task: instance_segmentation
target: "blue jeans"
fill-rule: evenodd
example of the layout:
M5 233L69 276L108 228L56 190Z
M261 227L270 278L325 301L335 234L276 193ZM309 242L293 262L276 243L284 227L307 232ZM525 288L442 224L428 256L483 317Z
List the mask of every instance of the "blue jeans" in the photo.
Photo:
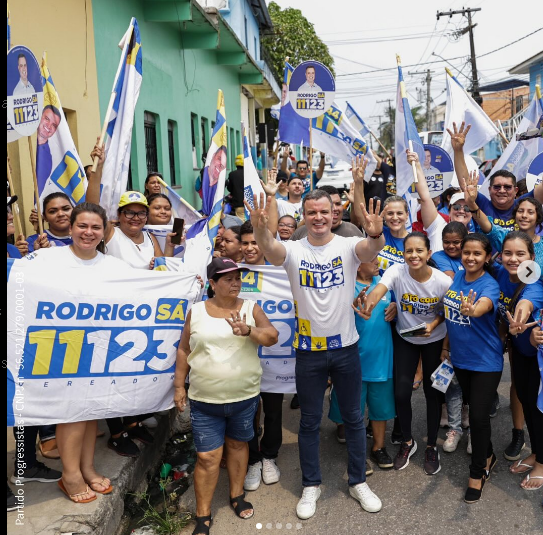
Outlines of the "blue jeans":
M463 401L462 390L455 375L445 394L446 405L448 416L449 429L462 433L461 418Z
M348 482L350 486L365 482L366 440L364 421L360 406L362 382L360 362L357 343L344 348L324 351L308 351L296 350L296 385L301 413L298 441L303 486L319 486L322 481L319 458L319 433L323 410L323 399L329 375L333 382L345 428L348 457Z

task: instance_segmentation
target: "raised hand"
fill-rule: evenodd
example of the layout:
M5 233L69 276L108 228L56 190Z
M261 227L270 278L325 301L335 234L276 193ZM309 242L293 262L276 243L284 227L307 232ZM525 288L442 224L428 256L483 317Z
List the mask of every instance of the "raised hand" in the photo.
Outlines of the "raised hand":
M459 184L464 192L466 200L472 205L476 204L476 201L478 193L478 189L477 187L479 179L479 174L478 169L474 171L470 171L468 178L464 178L463 180L459 180Z
M98 157L98 165L102 166L104 164L105 160L105 151L103 143L100 147L99 141L100 143L100 138L98 137L95 145L90 155L93 162L96 157Z
M453 150L458 151L462 151L465 143L466 137L472 125L467 125L465 128L465 122L461 123L460 129L457 129L457 126L455 122L453 122L453 132L449 129L447 129L451 139L451 143Z
M362 226L369 236L377 236L383 233L383 218L380 211L381 201L377 201L374 210L374 202L373 198L369 200L369 212L365 209L364 203L360 203L360 207L363 217Z
M35 240L34 245L34 250L36 250L50 247L50 243L48 239L48 237L46 233L42 233L44 234L39 235L37 239Z
M17 238L15 245L23 257L27 255L29 251L29 247L24 235L20 234Z
M357 155L356 158L352 159L352 176L355 184L359 186L363 186L365 173L369 160L369 159L360 155Z
M514 318L508 310L506 313L506 315L509 322L509 332L513 335L517 336L521 334L531 327L538 325L538 322L536 321L529 323L525 323L530 315L523 316L521 309L515 309L515 314Z
M461 290L460 294L461 298L460 313L465 316L473 316L476 307L475 303L476 301L477 293L472 290L471 289L466 297Z
M349 202L352 204L354 203L354 190L355 184L353 181L350 186L348 191L345 192L345 194Z
M267 183L264 183L261 179L260 181L263 188L267 196L274 196L278 190L278 185L276 180L277 178L277 168L271 168L268 173Z
M243 315L243 319L240 316L239 310L238 312L231 312L231 319L225 318L225 321L230 325L235 336L246 336L250 333L250 329L246 322L246 314Z
M258 198L256 194L253 197L254 208L244 199L244 204L249 214L252 225L255 230L263 230L267 229L269 217L269 209L271 201L271 197L267 197L265 201L265 197L263 193L260 194L260 203L258 202Z
M412 165L412 163L416 163L415 164L419 162L419 158L417 153L413 151L413 152L408 149L406 151L407 159L407 163L408 161L409 165Z

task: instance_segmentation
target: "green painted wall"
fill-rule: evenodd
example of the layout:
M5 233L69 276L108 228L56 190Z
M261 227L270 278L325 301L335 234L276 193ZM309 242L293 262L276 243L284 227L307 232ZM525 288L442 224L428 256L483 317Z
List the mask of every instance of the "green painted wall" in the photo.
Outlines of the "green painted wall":
M217 65L215 50L182 49L183 41L188 39L180 33L179 28L188 23L167 23L145 22L142 0L93 0L93 10L100 109L103 121L109 101L113 82L120 56L119 42L126 30L133 15L137 18L140 30L143 54L143 80L134 120L131 164L133 187L142 191L147 172L144 129L144 112L151 112L157 119L158 171L162 173L166 182L170 183L170 163L168 145L168 121L176 122L176 183L181 186L179 193L189 202L197 207L201 206L199 197L194 188L194 183L199 171L193 169L191 130L191 113L197 116L196 144L198 165L201 164L202 143L201 120L206 117L209 130L215 119L218 88L224 92L228 132L234 128L234 141L238 141L241 119L240 88L237 67ZM234 154L240 153L240 147L236 146ZM209 142L210 133L206 132L205 137ZM229 169L234 166L229 157Z

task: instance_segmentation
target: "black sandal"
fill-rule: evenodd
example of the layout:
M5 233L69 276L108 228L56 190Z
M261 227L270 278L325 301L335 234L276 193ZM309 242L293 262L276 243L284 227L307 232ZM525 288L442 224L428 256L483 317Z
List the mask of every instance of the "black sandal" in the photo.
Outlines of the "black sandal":
M213 519L211 515L206 516L199 516L201 517L196 516L194 519L196 522L196 526L192 534L193 535L209 535L210 529L213 522ZM209 521L209 525L206 524L207 521Z
M254 510L253 505L249 502L245 501L245 492L239 496L234 498L230 498L230 504L233 509L238 517L244 520L251 519L254 515ZM244 511L246 511L253 508L253 512L248 516L243 517L241 514ZM236 504L234 507L234 502Z

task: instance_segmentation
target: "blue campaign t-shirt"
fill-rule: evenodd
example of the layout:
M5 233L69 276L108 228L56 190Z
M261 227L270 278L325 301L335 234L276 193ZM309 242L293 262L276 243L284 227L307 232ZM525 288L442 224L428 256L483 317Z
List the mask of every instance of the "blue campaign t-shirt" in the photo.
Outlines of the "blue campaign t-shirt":
M52 234L47 230L45 230L49 242L53 247L58 246L58 247L71 245L73 242L71 236L65 237L58 237ZM28 237L27 241L29 249L29 253L34 252L34 244L37 239L39 235L35 234Z
M510 281L508 271L501 265L496 272L496 278L500 288L499 312L503 321L508 324L506 313L513 297L520 283L515 283ZM533 303L535 312L543 307L543 284L541 279L532 284L527 284L522 290L516 300L516 304L523 300L527 300ZM523 333L517 336L512 336L511 339L514 348L525 356L536 356L536 348L531 345L530 336L533 327L528 329ZM534 322L534 318L533 313L526 323ZM510 313L514 316L514 310Z
M379 274L382 276L385 271L394 264L401 264L405 263L404 256L404 238L397 238L392 235L390 229L387 227L383 227L383 234L385 238L385 245L378 255L379 268L380 268Z
M391 324L385 320L385 310L391 302L390 292L387 292L383 298L377 303L369 320L365 320L355 313L355 325L359 335L358 348L361 361L362 380L370 382L383 382L392 378L393 362L393 348ZM381 280L380 275L373 278L367 293L368 295ZM357 280L355 288L355 299L366 285Z
M500 290L498 283L486 272L475 281L467 282L465 278L465 271L458 271L453 281L443 300L447 331L449 336L452 364L458 368L475 371L494 372L503 370L503 347L499 336L497 319ZM470 290L477 292L477 300L483 297L490 299L493 304L493 310L477 318L464 316L460 312L461 297L460 292L467 296Z
M515 230L515 221L513 215L514 208L523 200L528 197L534 197L533 189L532 191L518 198L510 208L506 210L502 210L495 207L489 199L480 193L478 193L476 201L479 208L488 216L492 223L498 226L506 229L510 231Z
M455 275L458 271L465 270L461 262L461 257L455 258L451 257L443 250L432 254L431 259L435 262L437 269L443 272L448 271L452 271Z
M22 256L18 248L15 246L9 243L7 243L7 254L8 252L10 258L18 259L22 258Z

